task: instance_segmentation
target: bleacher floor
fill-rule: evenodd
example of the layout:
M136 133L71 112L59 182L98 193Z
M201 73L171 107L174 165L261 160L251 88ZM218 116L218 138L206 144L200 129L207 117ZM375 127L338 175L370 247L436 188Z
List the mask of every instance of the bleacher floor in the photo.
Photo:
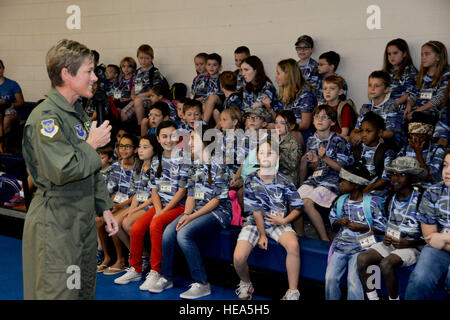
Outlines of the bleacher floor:
M22 262L22 241L16 238L0 235L0 300L23 300ZM139 286L143 281L139 282L135 282L125 285L117 285L113 283L113 279L118 275L111 276L107 276L100 273L97 278L97 285L95 299L98 300L182 300L178 295L188 289L189 284L193 281L179 277L175 278L174 287L160 294L154 294L139 290ZM198 300L236 300L235 290L211 285L211 295ZM267 298L257 296L253 296L254 300L267 300Z

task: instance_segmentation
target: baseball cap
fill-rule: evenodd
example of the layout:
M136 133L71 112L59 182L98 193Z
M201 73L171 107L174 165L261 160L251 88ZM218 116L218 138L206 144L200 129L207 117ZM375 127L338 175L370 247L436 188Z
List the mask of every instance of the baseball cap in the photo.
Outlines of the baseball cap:
M313 48L314 46L314 44L313 40L310 36L306 35L301 35L297 40L295 44L295 46L299 45L301 42L305 42L306 43Z

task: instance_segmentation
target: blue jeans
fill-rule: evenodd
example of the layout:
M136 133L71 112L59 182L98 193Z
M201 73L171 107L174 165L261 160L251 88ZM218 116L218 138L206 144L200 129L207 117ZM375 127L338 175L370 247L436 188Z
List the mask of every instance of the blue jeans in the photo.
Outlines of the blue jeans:
M450 290L450 253L446 251L433 248L427 245L422 250L414 270L413 271L410 276L406 290L405 296L405 300L431 300L434 292L437 287L439 282L442 278L446 277L446 281L447 289Z
M325 295L326 300L340 300L342 294L339 285L342 277L348 268L347 284L348 290L347 300L364 300L364 291L359 276L357 266L357 257L359 253L351 254L345 254L334 252L331 257L326 270Z
M191 276L195 282L206 283L207 281L207 275L202 260L200 251L197 242L201 241L205 238L218 232L223 229L218 219L216 219L212 213L208 213L197 218L192 221L177 232L176 227L178 222L183 215L182 215L169 224L166 228L163 235L162 252L163 252L162 267L162 274L166 279L171 280L173 276L174 262L175 252L177 243L184 254L189 267Z

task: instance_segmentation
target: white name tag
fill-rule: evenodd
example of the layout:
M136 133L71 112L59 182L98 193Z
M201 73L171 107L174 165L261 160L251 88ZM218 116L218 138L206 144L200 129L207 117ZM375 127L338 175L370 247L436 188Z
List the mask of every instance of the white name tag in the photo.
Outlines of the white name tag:
M115 194L114 201L116 203L121 203L129 199L129 196L126 194L120 193L122 192L118 192Z
M271 209L270 214L271 215L273 216L282 215L280 210L275 210Z
M147 192L141 191L136 194L136 200L139 202L143 202L147 201L149 196Z
M396 238L394 239L400 240L400 236L401 232L398 230L396 230L392 228L388 227L386 231L386 234L393 238Z
M162 192L167 193L171 193L172 191L172 187L170 183L161 183L160 185L160 189L158 189Z
M121 99L121 92L119 91L115 91L114 94L114 99Z
M314 171L314 172L312 176L314 178L321 177L323 173L323 170L318 170Z
M420 99L424 99L429 100L432 98L432 92L433 94L432 90L422 90L420 93Z
M141 93L139 92L141 91L143 87L142 88L142 84L136 84L135 87L135 94Z
M195 188L194 195L195 200L204 200L204 193L201 189Z
M361 248L366 248L371 246L376 243L376 241L374 235L371 235L367 237L360 240L359 242L361 246Z

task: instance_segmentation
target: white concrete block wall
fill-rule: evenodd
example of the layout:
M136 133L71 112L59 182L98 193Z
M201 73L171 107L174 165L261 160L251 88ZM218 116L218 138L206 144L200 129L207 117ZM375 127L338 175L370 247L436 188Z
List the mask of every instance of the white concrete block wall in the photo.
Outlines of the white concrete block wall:
M415 65L420 66L420 46L428 40L441 40L450 50L450 1L446 0L343 0L339 1L319 0L185 0L69 0L0 0L0 57L6 65L6 76L19 82L23 90L26 101L35 101L43 97L49 87L45 66L45 53L60 38L69 38L79 41L100 52L101 62L118 64L123 56L136 57L136 48L143 43L149 43L155 50L155 64L171 82L184 82L189 88L195 73L193 58L198 52L219 53L223 59L223 70L235 70L233 52L237 46L246 45L263 60L268 76L274 81L276 63L283 58L297 58L293 45L298 36L308 33L315 41L314 59L325 51L334 50L342 56L338 71L346 80L349 85L349 95L358 106L367 101L367 78L370 72L381 68L384 48L389 40L400 37L408 42ZM66 29L67 9L71 5L78 5L81 10L81 30L70 30ZM381 10L381 30L368 30L366 24L369 15L365 11L369 5L378 5Z

